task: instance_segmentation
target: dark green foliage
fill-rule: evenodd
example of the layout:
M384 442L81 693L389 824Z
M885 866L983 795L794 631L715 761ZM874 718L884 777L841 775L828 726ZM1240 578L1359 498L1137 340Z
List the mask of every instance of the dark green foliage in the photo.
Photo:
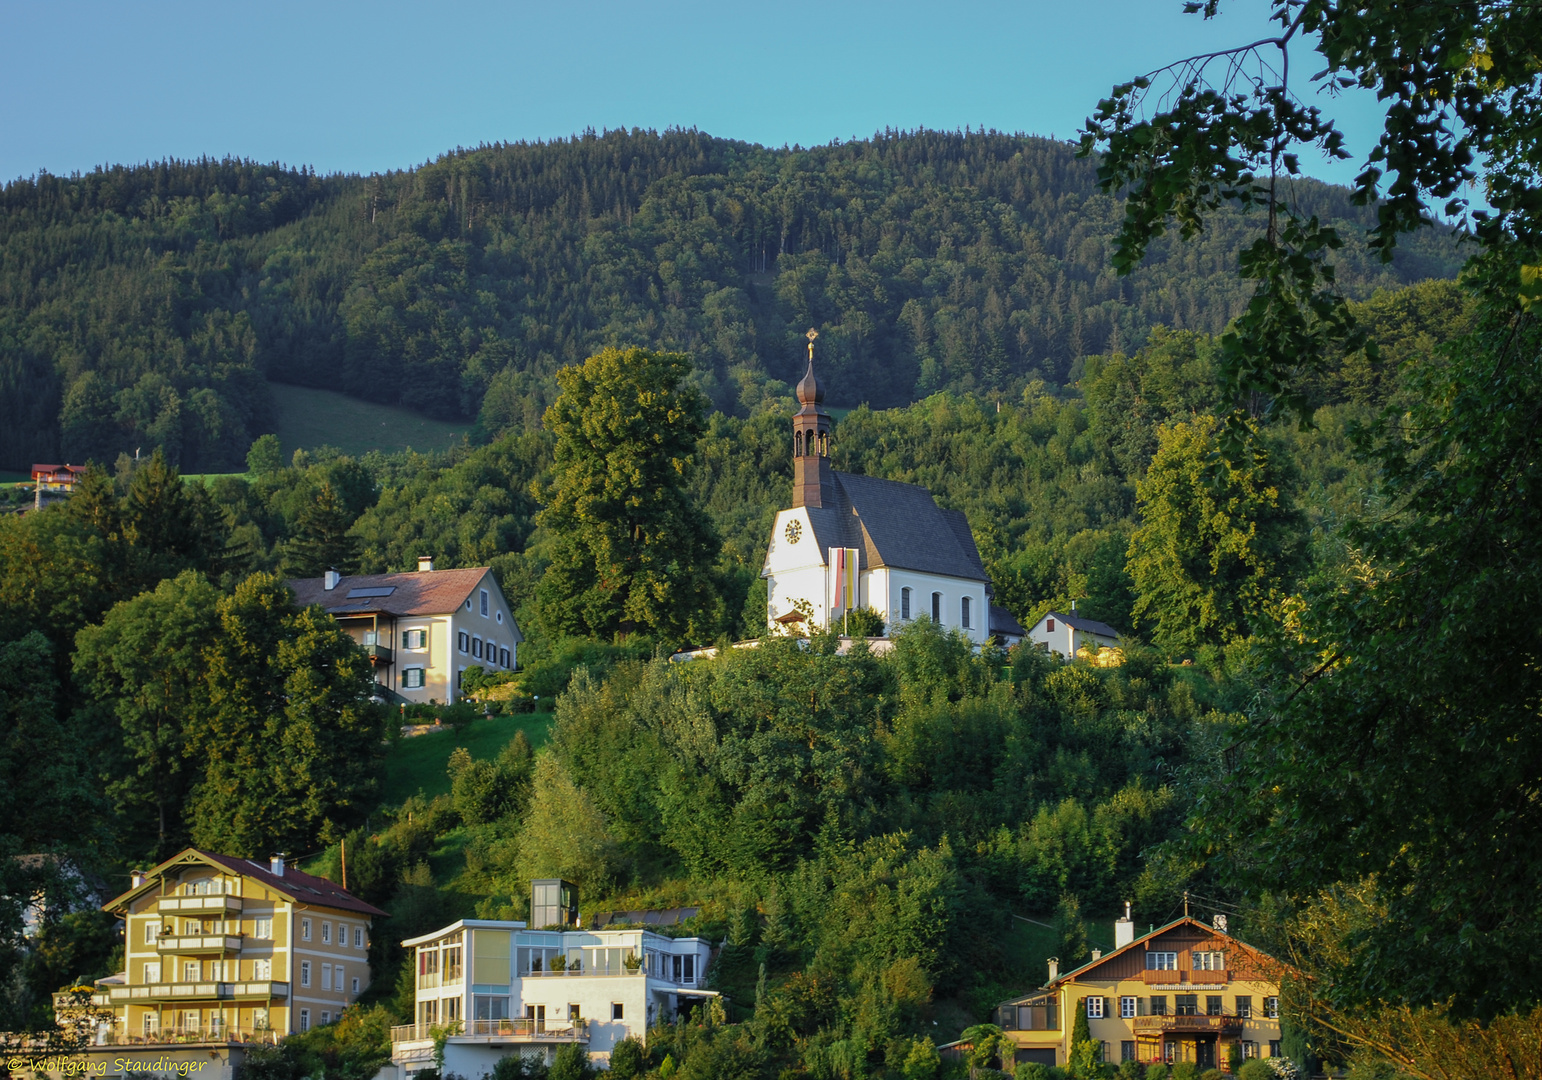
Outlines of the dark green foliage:
M84 628L76 635L75 678L115 722L123 753L109 760L107 791L120 814L126 814L131 846L146 847L150 858L167 858L186 843L183 807L189 790L198 779L196 763L186 760L188 730L206 701L204 651L217 631L219 592L201 575L191 570L111 609L99 625Z
M494 761L472 761L467 754L463 761L452 756L450 768L453 778L452 800L457 813L467 825L484 825L521 812L528 801L532 769L532 751L524 733L519 731Z
M690 365L685 355L610 348L558 376L562 393L546 414L545 423L556 439L553 483L543 490L540 523L552 533L551 562L537 590L540 618L549 635L599 637L644 633L673 643L714 631L722 619L710 570L719 546L708 518L689 500L685 483L705 417L705 399L693 388L682 384Z
M642 1042L634 1038L629 1037L612 1047L609 1064L609 1073L611 1080L635 1080L648 1070L649 1054Z
M357 573L359 542L349 531L358 514L350 513L330 484L324 483L318 492L301 510L291 539L285 548L284 573L297 578L317 577L330 568L345 575Z
M590 1067L587 1048L577 1043L567 1043L558 1048L546 1075L548 1080L593 1080L596 1071Z
M1079 358L1137 342L1158 322L1217 334L1245 301L1231 262L1263 224L1226 211L1195 246L1156 242L1150 262L1122 282L1106 274L1105 249L1119 222L1119 203L1097 191L1097 170L1061 141L996 133L892 132L838 145L781 151L679 130L588 133L573 140L460 150L424 167L369 177L333 177L236 160L165 163L11 182L0 195L5 275L0 276L0 462L16 467L60 455L76 462L161 446L171 462L204 472L239 469L253 440L274 425L264 377L412 407L438 417L480 417L484 432L535 430L558 371L613 343L691 352L699 384L719 409L752 413L771 380L795 380L799 334L818 326L835 404L899 405L940 390L1015 393L1033 377L1066 382ZM1452 271L1452 245L1431 235L1394 268L1379 267L1357 246L1340 254L1339 284L1358 293ZM1301 181L1293 196L1304 211L1335 222L1372 222L1341 190Z
M1274 1074L1264 1059L1254 1058L1243 1062L1236 1072L1236 1080L1274 1080Z
M306 850L322 835L339 835L371 810L384 716L368 701L373 681L366 657L329 617L314 608L296 612L290 607L292 594L272 576L256 574L218 605L219 632L203 655L207 670L207 703L187 739L189 751L205 764L205 773L192 794L189 810L195 844L226 853L249 856L272 850Z

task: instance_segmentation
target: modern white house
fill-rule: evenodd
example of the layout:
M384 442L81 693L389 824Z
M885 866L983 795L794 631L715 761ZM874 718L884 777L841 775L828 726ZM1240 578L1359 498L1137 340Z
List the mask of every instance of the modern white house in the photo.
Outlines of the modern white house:
M532 922L549 928L535 930L522 921L462 919L434 932L402 942L412 953L417 978L415 1023L392 1029L392 1061L402 1078L434 1066L434 1035L445 1032L443 1071L473 1080L490 1073L497 1061L510 1055L539 1056L550 1062L560 1046L570 1043L582 1044L594 1065L607 1065L614 1045L629 1037L644 1041L650 1026L673 1017L684 1007L718 995L703 986L711 951L710 943L699 937L671 937L649 929L583 929L576 925L576 905L547 903L545 893L571 895L571 886L553 879L533 882Z
M461 678L468 667L479 666L490 671L517 669L517 645L524 640L493 572L487 567L435 571L432 558L422 557L417 572L346 577L330 570L321 578L288 580L299 606L320 605L370 654L377 683L406 702L450 704L459 698Z
M994 635L1008 645L1020 640L1024 630L1007 611L990 603L993 590L964 513L939 507L928 490L920 486L834 470L831 465L831 420L821 407L825 393L813 374L811 345L808 370L796 388L800 409L793 419L793 505L776 516L761 577L767 580L767 624L770 629L798 633L840 627L847 611L868 608L877 611L891 631L923 615L981 645Z
M1077 614L1073 601L1071 613L1049 611L1026 634L1027 640L1044 646L1050 651L1064 658L1075 658L1079 649L1086 647L1095 654L1101 647L1118 647L1120 633L1107 624Z

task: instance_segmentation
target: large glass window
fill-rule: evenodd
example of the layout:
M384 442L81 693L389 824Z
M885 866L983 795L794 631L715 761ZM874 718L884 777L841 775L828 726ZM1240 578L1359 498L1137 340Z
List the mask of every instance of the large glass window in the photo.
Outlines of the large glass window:
M961 599L961 627L965 629L971 628L971 598L965 597Z
M1177 994L1176 999L1176 1016L1198 1016L1198 996L1194 994Z
M940 593L934 592L931 599L931 605L932 609L931 616L934 622L941 623L941 605L942 597Z
M901 589L901 618L908 621L911 617L911 601L912 591L910 587L905 587Z
M1146 956L1146 970L1177 971L1177 952L1170 952L1147 951Z

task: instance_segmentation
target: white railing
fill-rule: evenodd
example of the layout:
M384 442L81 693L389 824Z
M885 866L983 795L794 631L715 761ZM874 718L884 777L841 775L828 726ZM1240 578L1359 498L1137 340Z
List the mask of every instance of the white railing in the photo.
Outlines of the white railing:
M158 952L215 952L238 951L241 946L241 936L224 934L175 935L164 935L157 938L156 944Z
M243 902L241 897L227 894L202 894L190 896L168 896L160 898L156 909L158 913L209 912L238 912L242 910Z
M558 970L534 970L521 973L520 977L539 978L574 977L620 977L646 974L641 967L630 969L624 967L617 969L596 969L579 966Z
M448 1029L450 1038L464 1037L497 1038L524 1041L585 1041L588 1037L587 1021L582 1019L566 1021L549 1021L524 1018L458 1021L449 1024L417 1024L394 1026L391 1030L392 1043L399 1043L431 1040Z

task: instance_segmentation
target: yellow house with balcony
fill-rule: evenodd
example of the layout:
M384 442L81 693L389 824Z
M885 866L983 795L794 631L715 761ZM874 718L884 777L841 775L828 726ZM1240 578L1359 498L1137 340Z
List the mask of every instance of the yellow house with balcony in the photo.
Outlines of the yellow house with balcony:
M1191 1062L1202 1068L1225 1067L1234 1054L1239 1059L1280 1056L1279 981L1284 965L1217 928L1185 916L1136 939L1128 912L1116 925L1116 949L1061 976L1052 961L1050 980L1041 991L999 1005L994 1019L1017 1047L1016 1060L1066 1066L1077 1012L1085 1004L1091 1038L1100 1045L1104 1062Z
M188 849L147 871L135 872L131 889L103 906L124 920L125 972L98 982L92 1003L113 1013L111 1028L97 1031L95 1041L100 1046L230 1045L273 1040L336 1019L369 985L368 947L374 919L386 914L327 880L287 867L282 856L260 862Z

